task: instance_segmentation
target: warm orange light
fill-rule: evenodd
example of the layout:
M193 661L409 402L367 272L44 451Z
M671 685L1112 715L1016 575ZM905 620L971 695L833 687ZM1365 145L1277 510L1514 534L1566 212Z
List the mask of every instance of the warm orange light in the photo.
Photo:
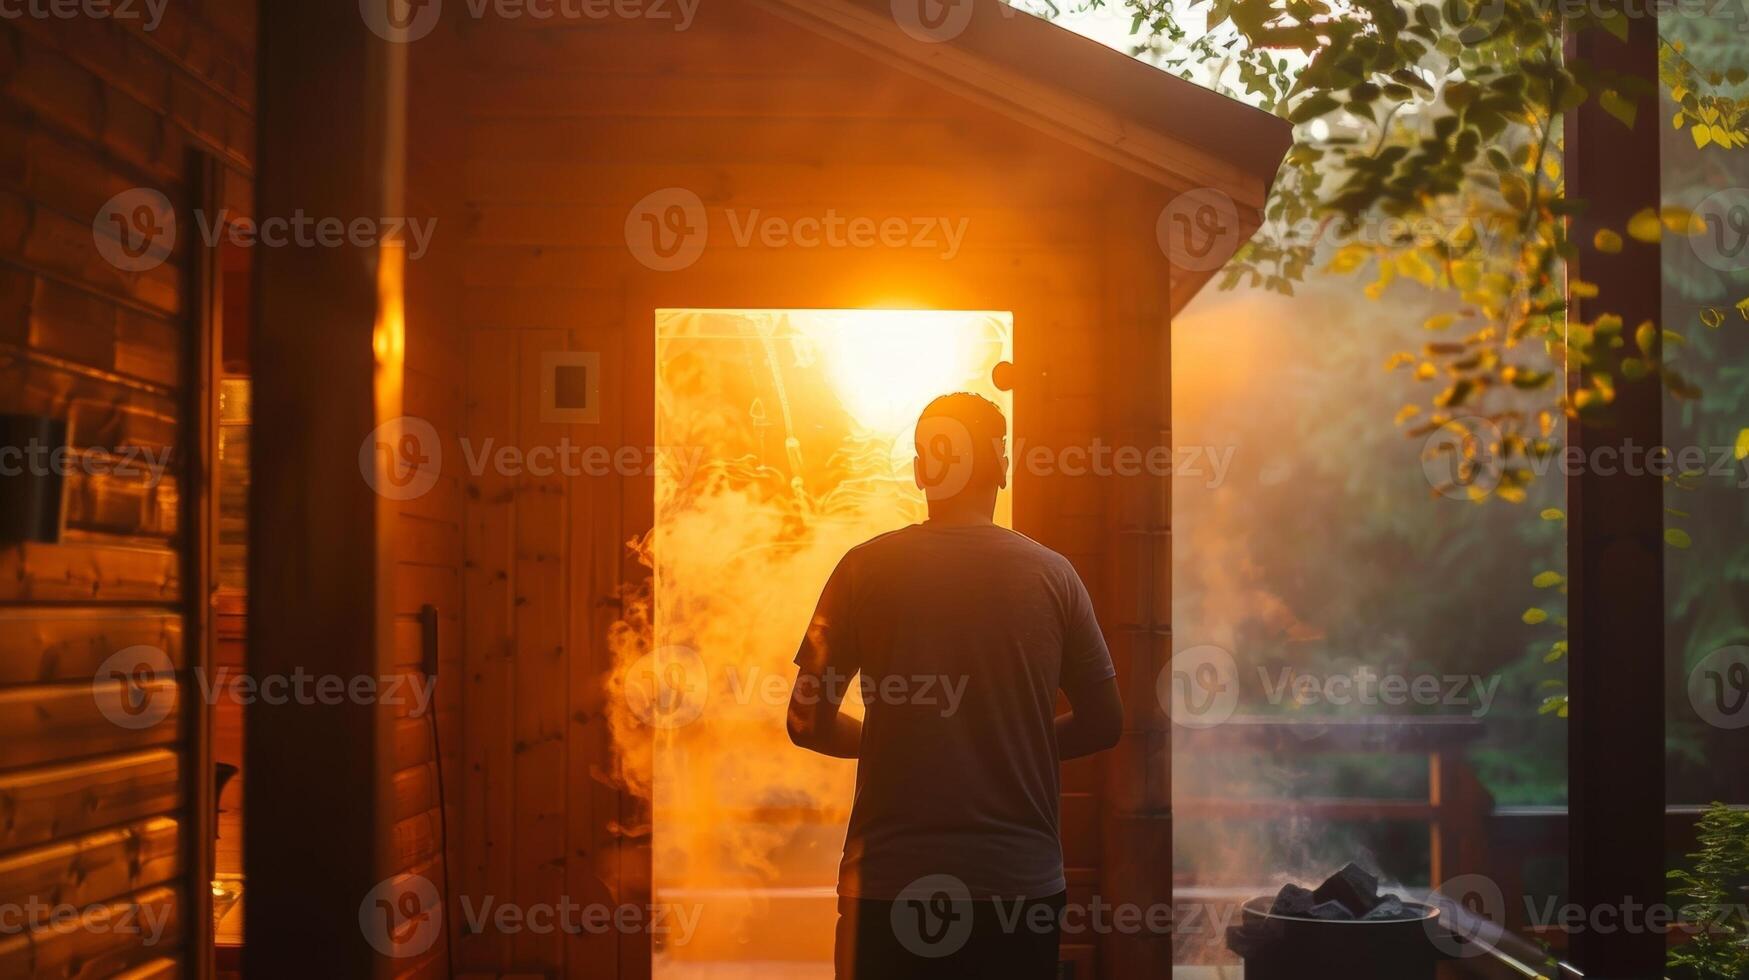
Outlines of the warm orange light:
M968 380L987 372L988 335L982 328L990 314L957 312L872 310L793 313L789 319L796 331L817 346L825 359L828 375L844 409L858 422L874 432L900 432L913 424L930 399L965 386Z
M697 933L687 941L660 944L653 974L662 979L692 976L687 965L788 961L805 975L829 976L836 872L854 767L795 749L785 735L784 712L793 655L827 575L851 546L926 516L924 498L911 479L912 429L927 401L949 391L977 391L1010 412L1013 395L995 388L990 371L1012 355L1012 320L1008 313L900 310L659 310L656 316L655 436L673 459L655 472L655 524L645 546L655 585L652 608L630 608L618 653L624 706L614 726L631 783L652 795L654 887L659 900L703 907ZM1008 523L1009 494L999 498L997 520Z

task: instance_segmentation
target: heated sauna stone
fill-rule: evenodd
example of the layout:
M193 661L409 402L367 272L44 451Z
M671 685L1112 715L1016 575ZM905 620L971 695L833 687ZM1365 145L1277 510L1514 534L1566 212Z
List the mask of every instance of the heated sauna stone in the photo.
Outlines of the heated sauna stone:
M1411 919L1417 917L1416 913L1405 906L1403 902L1395 895L1384 895L1372 909L1361 918L1370 921Z
M1289 883L1283 886L1275 898L1270 911L1271 915L1306 916L1316 902L1311 891L1296 884Z
M1325 921L1353 921L1356 917L1353 912L1345 906L1342 902L1331 900L1315 904L1307 914L1310 918Z
M1377 890L1378 882L1375 877L1351 862L1323 882L1312 894L1316 903L1338 902L1349 909L1353 918L1365 916L1379 901Z

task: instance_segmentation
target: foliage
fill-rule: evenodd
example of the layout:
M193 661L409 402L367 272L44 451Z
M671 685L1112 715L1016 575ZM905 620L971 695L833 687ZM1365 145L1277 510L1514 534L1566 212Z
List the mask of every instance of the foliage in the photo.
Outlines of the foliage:
M1689 942L1671 950L1668 960L1670 967L1691 970L1701 980L1738 980L1749 975L1749 924L1745 923L1742 903L1744 890L1749 884L1749 811L1736 810L1717 802L1700 818L1696 829L1701 850L1689 856L1694 866L1669 872L1675 895L1693 900L1681 908L1681 918L1697 931Z
M1749 286L1740 275L1684 263L1687 237L1707 231L1703 219L1675 204L1644 210L1620 229L1599 229L1588 243L1568 240L1572 219L1586 204L1568 195L1564 177L1562 115L1593 104L1628 127L1653 112L1687 145L1665 151L1665 189L1732 184L1730 159L1749 143L1749 73L1737 23L1696 16L1695 9L1663 4L1657 78L1635 77L1564 57L1568 39L1598 29L1625 38L1629 21L1653 8L1525 0L1124 0L1144 50L1168 68L1220 87L1295 122L1297 133L1259 233L1227 268L1221 284L1291 294L1317 272L1369 278L1367 296L1419 289L1435 307L1417 322L1423 340L1384 359L1387 369L1405 372L1415 393L1394 415L1406 435L1454 458L1457 485L1476 500L1526 501L1535 478L1552 470L1570 418L1606 425L1619 387L1658 377L1680 404L1679 425L1692 433L1721 427L1694 417L1697 406L1724 412L1724 444L1749 458L1749 392L1725 362L1703 359L1728 343L1722 327L1749 319ZM1749 566L1749 553L1727 536L1694 534L1686 528L1736 527L1745 511L1741 494L1692 508L1679 501L1669 509L1666 541L1672 549L1707 548L1690 559L1696 574L1673 576L1672 639L1689 662L1701 637L1740 627L1746 615L1738 595L1691 596L1718 570ZM1663 321L1631 322L1587 302L1584 321L1569 316L1568 297L1594 299L1598 285L1565 277L1582 244L1609 254L1661 242L1666 278L1695 302L1666 303ZM1551 634L1539 654L1551 665L1565 657L1564 583L1558 569L1544 568L1533 579L1550 599L1523 610L1524 623ZM1568 706L1560 681L1550 680L1541 705L1550 716L1564 716ZM1708 473L1668 477L1673 496L1702 490ZM1568 364L1585 365L1587 385L1569 392L1563 383ZM1709 398L1691 374L1730 385L1723 398ZM1489 480L1471 479L1483 465L1492 469Z
M1418 350L1397 352L1386 364L1431 387L1396 415L1411 437L1422 438L1459 419L1486 420L1486 445L1466 438L1461 452L1489 454L1501 469L1498 481L1475 494L1516 501L1558 448L1562 416L1607 416L1619 385L1659 375L1678 397L1697 397L1698 388L1659 356L1660 347L1681 343L1681 335L1652 322L1629 324L1603 310L1583 322L1567 322L1567 295L1596 296L1596 284L1564 281L1565 261L1578 255L1567 221L1585 205L1565 194L1561 115L1591 101L1629 127L1642 111L1657 111L1657 82L1562 57L1563 41L1574 32L1603 29L1625 37L1628 15L1527 0L1449 0L1403 4L1386 0L1124 0L1152 47L1177 47L1170 67L1211 66L1230 88L1301 126L1259 233L1227 270L1222 285L1248 284L1288 294L1314 270L1373 276L1366 292L1375 298L1396 282L1438 293L1447 304L1423 324L1429 338ZM1661 77L1697 146L1725 149L1749 144L1743 128L1745 104L1720 90L1749 80L1743 68L1701 69L1676 41L1661 44ZM1599 231L1591 245L1607 252L1702 230L1694 215L1673 207L1637 215L1625 229ZM1568 394L1561 383L1566 362L1589 365L1589 386ZM1702 322L1721 323L1727 307L1711 307ZM1196 13L1205 16L1200 32L1185 26Z

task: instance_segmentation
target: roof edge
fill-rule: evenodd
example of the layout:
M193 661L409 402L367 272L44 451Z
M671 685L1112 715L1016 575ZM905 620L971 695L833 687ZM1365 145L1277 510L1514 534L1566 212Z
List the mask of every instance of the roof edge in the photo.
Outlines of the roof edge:
M950 9L967 13L937 29L898 23L890 0L751 0L755 4L818 33L897 62L903 68L1171 189L1210 187L1228 194L1240 207L1262 209L1280 165L1293 139L1288 121L1189 82L997 0L972 0Z

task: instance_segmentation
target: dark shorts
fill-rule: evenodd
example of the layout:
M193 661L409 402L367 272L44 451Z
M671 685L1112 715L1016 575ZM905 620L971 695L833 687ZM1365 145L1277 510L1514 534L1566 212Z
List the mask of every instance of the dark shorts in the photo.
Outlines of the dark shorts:
M889 980L987 978L991 980L1053 980L1057 975L1059 933L1065 894L1032 900L980 900L967 903L915 901L894 902L840 897L834 968L838 980Z

